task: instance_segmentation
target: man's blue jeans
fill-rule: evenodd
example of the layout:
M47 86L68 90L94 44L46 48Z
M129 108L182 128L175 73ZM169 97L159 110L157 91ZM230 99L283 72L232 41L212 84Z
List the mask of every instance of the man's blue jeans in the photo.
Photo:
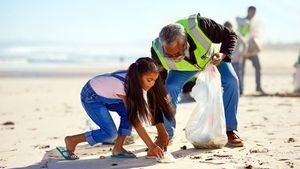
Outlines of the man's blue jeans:
M236 119L239 96L239 88L238 79L236 74L231 64L227 62L222 62L218 65L218 69L221 75L221 78L223 90L223 99L225 112L226 124L227 131L237 130L237 117ZM172 102L176 110L178 100L178 96L184 84L197 73L200 71L181 71L171 70L168 74L166 81L166 87L172 99ZM176 125L176 121L170 121L164 118L164 124L170 138L174 137L174 132Z
M90 117L100 128L100 129L89 131L85 133L86 140L91 146L97 143L106 142L113 142L116 138L118 134L121 135L130 136L132 128L128 120L128 114L125 108L124 102L120 99L115 99L107 98L97 95L92 88L88 82L83 88L81 94L81 101L83 106L87 113ZM117 112L120 117L120 125L118 131L111 116L109 111L113 111Z

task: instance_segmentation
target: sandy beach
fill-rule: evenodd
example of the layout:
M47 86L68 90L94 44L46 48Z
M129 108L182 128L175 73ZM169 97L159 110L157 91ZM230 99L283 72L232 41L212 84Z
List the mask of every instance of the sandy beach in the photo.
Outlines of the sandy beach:
M225 147L220 149L195 149L185 138L184 129L189 116L196 104L192 103L179 104L176 116L177 126L174 141L169 150L176 159L176 163L159 163L154 159L146 159L145 145L140 138L133 144L124 146L129 150L135 152L138 157L137 159L111 159L111 145L98 145L91 147L85 144L80 144L76 152L80 159L75 161L66 161L57 153L55 146L64 146L64 136L76 134L90 130L86 123L86 114L81 105L79 95L82 87L90 78L105 70L84 70L79 69L73 70L61 70L55 74L31 73L23 74L1 70L0 77L0 136L1 140L0 149L0 168L47 168L51 169L62 168L94 169L103 168L176 168L180 169L185 168L293 168L300 168L300 97L285 97L284 94L293 92L292 75L294 70L293 65L298 55L298 50L263 50L260 55L262 68L262 88L271 95L262 96L255 94L255 88L254 71L251 64L247 63L247 73L245 79L245 94L240 98L238 114L239 128L239 135L244 141L245 146L240 148ZM149 128L150 134L153 139L156 135L155 128Z

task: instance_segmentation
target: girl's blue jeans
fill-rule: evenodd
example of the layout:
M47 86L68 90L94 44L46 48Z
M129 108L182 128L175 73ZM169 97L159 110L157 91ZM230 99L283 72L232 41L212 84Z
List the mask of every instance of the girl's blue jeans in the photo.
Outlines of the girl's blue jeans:
M121 99L115 99L107 98L97 95L92 88L88 82L83 88L81 92L81 101L83 106L85 110L89 116L100 128L100 129L89 131L85 133L86 140L91 146L97 143L106 142L111 142L115 140L118 134L127 136L131 134L131 130L132 128L128 121L127 111L126 111L124 103ZM117 112L120 117L120 125L117 131L117 129L111 116L109 111L113 111Z

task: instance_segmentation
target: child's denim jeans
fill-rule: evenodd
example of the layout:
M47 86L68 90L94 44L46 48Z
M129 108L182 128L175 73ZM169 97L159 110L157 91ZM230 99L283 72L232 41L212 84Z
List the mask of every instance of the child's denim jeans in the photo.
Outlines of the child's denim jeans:
M87 113L90 117L100 128L100 129L90 131L85 133L86 141L91 145L102 142L111 142L116 139L117 135L123 135L127 136L131 134L131 130L132 128L128 121L127 111L126 111L124 103L121 99L115 99L107 98L97 95L92 88L88 82L83 88L81 94L81 101L83 106ZM113 111L117 112L121 119L119 129L117 130L109 111Z

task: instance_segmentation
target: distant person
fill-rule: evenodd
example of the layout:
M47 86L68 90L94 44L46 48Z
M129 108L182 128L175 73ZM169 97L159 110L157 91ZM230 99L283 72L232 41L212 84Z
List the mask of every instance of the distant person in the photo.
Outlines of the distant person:
M294 66L296 70L295 71L294 76L293 80L294 78L294 92L299 93L300 93L300 50L299 53L297 61Z
M208 18L203 17L199 14L195 14L179 20L175 23L168 24L162 28L159 34L159 37L153 40L151 50L153 60L154 59L165 69L164 73L167 74L165 85L172 99L172 102L175 108L178 102L178 96L181 91L184 84L205 68L206 64L212 63L217 66L221 76L223 91L223 100L225 112L228 142L227 145L238 147L243 146L242 140L238 137L236 132L237 128L237 110L239 97L237 76L230 62L231 53L234 49L236 41L236 34L223 26ZM174 137L174 132L176 125L175 120L164 119L164 124L171 139ZM213 49L214 43L222 44L220 51Z
M242 66L243 58L247 51L247 43L244 42L243 38L240 37L238 33L237 38L237 42L234 51L232 53L231 58L231 62L234 69L238 77L239 81L239 86L240 94L242 94L241 84L241 80ZM233 31L233 27L231 23L227 21L227 22L223 23L225 24L223 25L231 31Z
M172 104L170 99L159 75L160 69L151 58L140 58L134 63L130 65L128 71L122 71L100 75L93 78L86 83L81 92L81 101L84 108L90 117L100 128L95 130L89 131L81 134L65 137L66 148L60 147L56 148L66 160L75 160L79 158L74 152L77 144L84 142L88 142L91 146L97 143L107 142L111 142L116 139L114 148L113 148L111 157L118 158L133 158L137 157L133 153L128 151L123 148L123 144L126 136L130 136L133 125L139 135L148 147L148 153L149 153L159 158L163 158L163 149L168 143L169 139L163 124L163 115L171 121L174 117ZM154 144L143 126L143 122L155 124L160 136ZM110 111L116 111L120 117L120 123L118 131L109 112ZM161 149L157 144L164 146Z
M252 20L256 12L256 8L254 6L250 6L248 9L247 15L245 18L237 17L236 19L238 27L237 31L240 36L243 40L244 41L248 43L248 49L246 54L243 58L241 68L241 76L240 81L241 79L240 88L240 93L243 94L244 86L245 66L246 60L250 60L255 70L256 91L263 94L264 92L261 86L261 67L259 59L258 54L260 51L260 47L258 46L256 34L253 27Z

